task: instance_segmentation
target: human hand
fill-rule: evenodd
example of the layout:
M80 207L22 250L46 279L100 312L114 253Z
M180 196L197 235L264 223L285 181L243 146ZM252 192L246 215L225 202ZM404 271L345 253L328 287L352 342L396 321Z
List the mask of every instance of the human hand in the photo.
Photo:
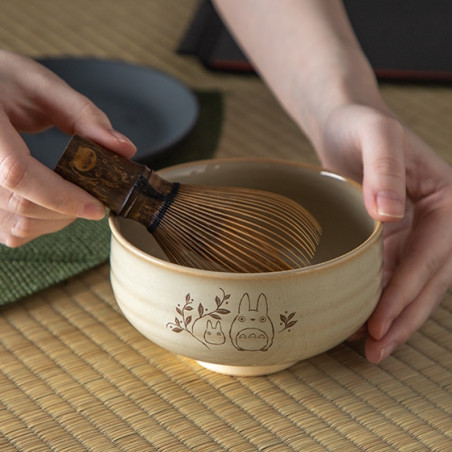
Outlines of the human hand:
M101 219L105 214L105 209L100 202L78 187L66 181L32 157L19 132L38 132L53 126L70 135L77 132L126 157L131 157L137 149L126 137L113 129L106 115L85 97L71 88L55 74L29 58L5 51L0 51L0 243L13 247L19 246L41 235L62 229L78 217L89 219Z
M405 342L425 321L433 311L452 282L452 168L433 152L419 137L402 125L388 109L381 98L373 69L362 51L341 0L327 2L304 0L270 1L215 0L214 3L262 78L269 86L287 112L307 135L325 166L362 182L365 205L371 217L384 222L385 274L385 287L378 305L367 324L366 357L373 362L380 362L397 346Z
M383 360L398 346L404 343L431 315L452 283L452 168L412 131L405 127L389 112L356 105L347 105L339 108L331 115L324 130L324 141L319 153L323 164L363 183L363 194L366 207L371 217L384 222L384 289L377 307L367 322L366 357L370 362L377 363Z

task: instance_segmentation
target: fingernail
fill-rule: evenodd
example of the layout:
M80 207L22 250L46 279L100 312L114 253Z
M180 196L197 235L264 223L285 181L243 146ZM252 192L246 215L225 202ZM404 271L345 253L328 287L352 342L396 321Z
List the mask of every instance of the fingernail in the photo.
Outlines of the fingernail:
M400 197L395 192L389 191L380 191L377 195L376 199L377 207L377 211L380 216L385 217L389 219L400 219L404 217L404 203Z
M88 219L93 219L95 220L102 219L105 215L106 210L104 206L100 203L90 203L85 205L80 215L82 217Z
M119 132L113 129L111 129L110 132L111 135L118 141L122 143L126 143L131 144L133 145L132 141L126 137L126 136Z
M380 363L381 362L387 358L394 350L396 348L396 344L389 344L389 345L381 349L381 350L378 362Z

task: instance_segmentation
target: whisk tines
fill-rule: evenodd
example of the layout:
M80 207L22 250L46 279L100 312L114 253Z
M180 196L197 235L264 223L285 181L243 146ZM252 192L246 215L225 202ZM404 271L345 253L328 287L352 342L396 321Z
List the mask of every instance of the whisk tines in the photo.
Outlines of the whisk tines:
M179 192L154 235L159 244L170 259L183 265L218 271L245 272L262 272L286 270L303 267L310 264L320 240L321 230L320 226L313 216L297 202L280 195L259 190L230 187L220 187L181 185Z

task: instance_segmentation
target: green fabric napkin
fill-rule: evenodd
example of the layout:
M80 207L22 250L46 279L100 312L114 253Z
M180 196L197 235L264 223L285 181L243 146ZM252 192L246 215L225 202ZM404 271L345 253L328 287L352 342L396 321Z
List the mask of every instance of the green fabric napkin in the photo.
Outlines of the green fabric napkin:
M77 220L62 231L40 237L18 248L12 249L0 244L0 305L13 302L63 281L68 278L104 262L108 259L110 248L110 233L107 217L100 221ZM201 110L197 123L188 136L166 153L150 163L154 169L179 163L212 157L220 137L222 117L222 95L215 91L200 91L196 92Z

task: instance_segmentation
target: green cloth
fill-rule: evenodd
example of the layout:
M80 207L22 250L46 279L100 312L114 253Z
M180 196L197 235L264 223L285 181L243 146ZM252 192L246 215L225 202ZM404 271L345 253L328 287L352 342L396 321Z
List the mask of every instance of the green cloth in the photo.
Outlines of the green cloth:
M77 220L63 230L40 237L18 248L9 248L0 244L0 305L13 302L63 281L90 268L94 267L108 260L110 248L110 233L107 217L100 221ZM213 91L207 92L196 92L200 106L199 118L193 130L166 155L151 164L154 169L179 163L212 157L217 145L221 131L222 113L222 98L220 93Z

